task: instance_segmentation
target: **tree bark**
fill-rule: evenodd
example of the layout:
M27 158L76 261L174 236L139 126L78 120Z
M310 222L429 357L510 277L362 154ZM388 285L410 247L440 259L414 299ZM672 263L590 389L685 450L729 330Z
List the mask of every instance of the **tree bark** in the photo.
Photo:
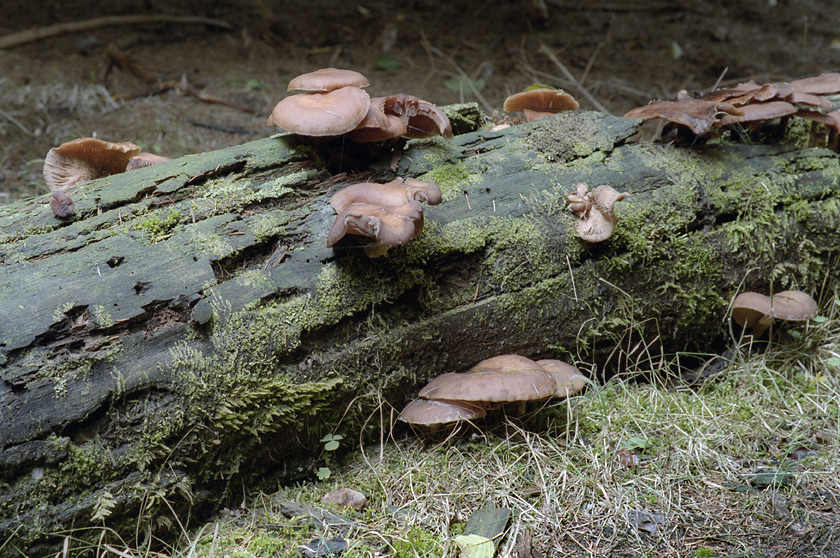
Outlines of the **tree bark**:
M706 351L726 341L728 302L737 291L800 288L818 296L837 286L840 237L840 162L832 151L781 144L712 143L693 147L632 143L637 121L580 111L496 132L471 132L453 140L413 141L399 160L398 175L437 181L445 203L425 210L426 229L419 238L381 258L368 259L359 240L328 250L324 240L335 217L327 198L361 171L388 181L390 152L363 161L338 145L328 162L355 172L331 174L310 148L282 135L93 181L71 192L77 211L70 220L55 219L44 196L0 208L0 555L46 552L72 528L74 537L98 539L103 524L132 544L141 544L206 514L266 478L288 480L308 476L323 463L322 435L342 432L348 447L381 426L434 375L466 368L484 357L510 352L575 360L597 380L614 371L645 367L678 351ZM609 185L632 194L616 207L620 220L612 239L592 246L577 239L564 197L580 182Z

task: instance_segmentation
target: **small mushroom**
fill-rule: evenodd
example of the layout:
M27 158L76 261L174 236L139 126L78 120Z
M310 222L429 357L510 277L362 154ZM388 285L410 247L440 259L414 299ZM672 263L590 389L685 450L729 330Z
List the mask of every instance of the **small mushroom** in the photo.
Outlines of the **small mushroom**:
M126 171L155 165L167 161L171 160L170 158L150 153L142 152L129 160L126 167Z
M445 425L482 418L486 413L484 407L479 404L462 401L438 400L417 399L407 404L400 414L398 419L409 424L434 431Z
M384 98L383 107L385 114L400 117L407 128L407 132L402 136L411 139L422 139L440 135L447 139L453 139L453 134L450 121L446 114L431 103L408 94L396 94Z
M324 68L308 73L303 74L291 79L286 90L289 92L329 92L344 87L351 87L364 88L370 85L369 80L361 73L351 70L331 68Z
M582 240L593 243L602 242L611 236L618 221L618 217L614 214L614 207L615 203L624 199L630 194L626 192L619 192L607 185L600 185L590 193L586 184L582 183L577 185L575 193L567 195L571 207L581 218L574 222L575 229L578 235Z
M754 292L744 292L735 297L732 304L732 317L740 326L752 329L753 337L758 337L778 319L789 321L807 321L816 316L818 309L815 300L809 295L801 291L783 291L770 296Z
M337 213L342 213L351 203L365 203L383 206L394 206L403 205L411 201L424 201L432 205L440 204L443 198L437 184L430 182L426 182L411 178L406 179L398 178L385 184L373 183L360 183L349 186L339 191L330 198L330 203Z
M76 184L97 178L124 172L130 159L140 153L141 147L129 142L115 143L89 137L83 137L65 143L49 150L45 159L43 172L46 183L50 190L64 190Z
M390 247L404 245L421 234L423 226L423 209L420 203L414 200L398 206L384 206L367 203L351 203L338 215L334 224L328 233L327 247L331 247L347 234L365 236L376 239L376 245L366 247L367 256L374 257L385 255Z
M50 207L55 215L60 218L66 218L73 214L75 209L75 204L68 194L63 191L59 190L53 192L49 203Z
M556 385L553 377L534 361L520 355L506 354L482 360L464 373L446 373L431 380L417 395L424 399L465 401L476 404L521 402L546 399L553 396L556 391Z
M385 97L377 97L370 100L370 106L367 114L361 123L353 130L348 133L347 137L352 140L358 142L379 142L397 138L405 135L408 131L406 125L400 116L386 114L384 110Z
M537 86L509 96L504 101L503 108L504 112L523 112L527 121L531 121L550 116L560 111L577 109L580 105L571 95L563 91L545 86Z
M744 105L741 109L742 114L738 115L732 114L725 114L713 124L718 127L726 126L738 123L749 123L766 121L794 114L797 110L793 104L783 101L770 101L766 102L754 103Z
M565 362L555 359L542 359L535 362L554 377L556 388L553 398L563 398L568 397L582 390L586 384L585 378L577 368Z
M325 137L342 135L354 129L366 118L370 105L370 96L358 87L347 86L324 93L303 93L286 97L276 105L267 121L267 125L276 125L285 130L303 136Z

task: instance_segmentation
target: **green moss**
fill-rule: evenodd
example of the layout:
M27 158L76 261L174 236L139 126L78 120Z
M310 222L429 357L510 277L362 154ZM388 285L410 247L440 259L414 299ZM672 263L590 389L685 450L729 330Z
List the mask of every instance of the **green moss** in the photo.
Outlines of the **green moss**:
M155 243L170 237L173 229L179 223L182 216L180 211L176 209L171 209L166 218L162 219L159 212L155 212L140 220L141 221L133 226L134 230L141 230L145 232L150 243Z
M443 195L443 200L450 201L463 197L463 193L466 186L476 179L471 176L465 163L461 161L453 163L444 163L437 166L420 176L420 180L430 181L438 184Z

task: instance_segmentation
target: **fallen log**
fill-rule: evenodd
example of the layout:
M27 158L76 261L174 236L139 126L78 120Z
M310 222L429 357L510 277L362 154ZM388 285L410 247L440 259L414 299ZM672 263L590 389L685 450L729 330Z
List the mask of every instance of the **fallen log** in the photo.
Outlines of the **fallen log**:
M353 173L334 175L293 136L281 135L92 181L71 192L77 211L70 219L57 220L42 195L0 209L0 555L54 553L62 537L98 540L104 528L134 545L144 545L242 495L243 486L309 477L323 462L322 435L341 432L348 441L365 437L430 378L499 353L578 358L603 374L640 366L639 359L686 350L707 350L725 341L727 304L737 291L800 288L818 296L837 286L840 243L840 160L830 150L779 144L718 143L688 147L631 143L638 121L579 111L496 132L467 132L448 142L438 139L412 142L399 162L397 175L435 181L443 190L444 204L426 209L423 236L382 258L368 259L358 242L327 250L324 240L335 217L327 197L351 181ZM615 209L621 219L611 240L591 245L578 240L564 197L580 182L609 185L632 194ZM365 175L391 179L389 153L367 164Z

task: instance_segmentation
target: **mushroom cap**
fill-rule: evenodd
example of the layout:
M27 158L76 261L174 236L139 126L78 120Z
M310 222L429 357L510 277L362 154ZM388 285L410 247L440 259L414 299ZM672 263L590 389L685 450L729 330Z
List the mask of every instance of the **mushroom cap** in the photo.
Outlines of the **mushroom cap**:
M376 142L396 138L404 135L407 131L406 125L400 117L392 115L386 114L384 110L385 97L376 97L370 99L370 107L365 117L359 125L355 129L348 133L348 138L354 141L361 142Z
M589 212L587 218L574 221L575 231L582 240L592 243L602 242L610 238L615 228L617 217L606 215L594 207Z
M411 95L403 94L396 94L384 98L383 110L385 114L400 117L407 128L407 133L403 137L414 139L421 139L441 135L447 139L453 139L453 134L449 118L433 104Z
M840 93L840 73L823 73L817 75L788 82L788 85L797 91L813 94L822 95L827 95Z
M267 125L276 125L285 130L299 135L320 137L341 135L354 129L364 120L370 105L370 96L364 91L356 87L343 87L326 93L303 93L286 97L276 105L267 121Z
M60 218L65 218L74 213L75 205L72 199L64 191L58 190L52 193L52 196L49 202L50 207L55 215Z
M532 360L518 355L507 354L485 359L463 373L447 373L433 379L418 394L420 398L437 400L441 399L473 402L502 403L547 399L555 393L556 385L552 376Z
M644 106L633 109L625 114L624 118L640 118L645 121L656 118L664 119L670 122L688 127L696 135L703 135L722 114L741 114L741 110L725 102L709 101L702 99L694 99L685 95L677 101L656 101Z
M425 201L432 205L440 204L442 197L438 184L409 178L405 180L398 178L385 184L373 183L359 183L351 185L339 191L330 198L330 203L337 213L341 213L354 203L363 203L381 206L400 206L412 201Z
M347 234L359 235L374 238L380 246L396 246L405 244L422 232L423 224L423 215L422 206L419 202L413 201L397 206L384 206L367 203L352 203L348 206L338 215L334 224L328 233L327 247L331 247Z
M629 196L629 192L619 192L609 185L598 185L589 195L595 208L605 215L614 216L614 207L615 203L624 199Z
M724 114L718 121L714 123L717 127L744 122L757 122L769 120L794 114L797 110L793 104L783 101L771 101L747 104L741 107L742 115Z
M325 68L297 76L290 81L287 88L287 92L326 92L349 86L360 88L368 87L370 84L367 78L361 73L351 70L331 68Z
M549 88L536 88L514 94L506 98L503 105L503 110L507 112L515 112L527 110L550 114L566 110L571 110L579 108L579 103L569 94L563 91Z
M535 362L553 376L556 385L555 398L562 398L567 397L582 390L586 384L585 378L577 368L565 362L555 359L542 359Z
M835 132L840 133L840 110L833 111L829 113L822 113L817 111L803 110L798 110L794 115L798 117L809 119L824 125Z
M89 137L83 137L65 143L49 150L45 159L43 172L47 186L53 191L66 189L78 183L113 174L124 172L130 159L140 153L141 147L129 142L115 143Z
M771 296L753 292L744 292L736 296L732 304L732 317L741 327L753 329L753 335L758 336L777 319L792 321L805 321L814 318L818 311L816 301L809 295L801 291L782 291Z
M155 165L167 161L171 160L170 158L149 153L142 152L130 159L126 167L126 171Z
M421 399L416 399L405 406L398 419L413 425L426 426L442 425L467 420L471 420L484 417L486 413L484 407L479 404L463 401L433 400Z

